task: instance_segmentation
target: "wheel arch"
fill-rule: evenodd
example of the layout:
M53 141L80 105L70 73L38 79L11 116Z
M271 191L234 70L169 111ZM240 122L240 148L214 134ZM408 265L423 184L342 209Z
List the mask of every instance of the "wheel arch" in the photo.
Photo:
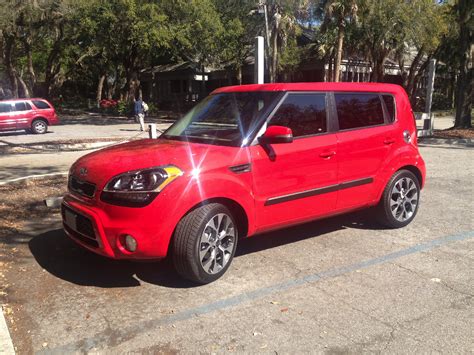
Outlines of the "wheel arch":
M229 209L233 216L236 220L237 225L239 234L239 239L247 236L249 229L249 221L247 213L241 204L234 200L229 198L223 197L212 197L204 200L196 204L186 211L186 213L179 219L181 220L182 218L196 209L202 206L213 203L218 203L223 205ZM168 242L167 250L166 254L168 257L172 255L171 251L172 251L177 224L176 224Z
M418 181L421 188L424 184L423 176L422 173L419 168L413 165L405 165L401 167L396 171L405 170L407 170L411 172L415 175L418 180Z
M48 119L42 116L37 116L33 118L31 122L31 124L32 126L34 122L39 120L42 121L44 121L49 127L49 123Z
M241 204L234 200L229 198L223 197L214 197L202 201L198 203L188 210L186 213L187 214L199 207L212 203L218 203L223 205L229 209L235 219L238 226L239 236L241 238L247 236L249 229L249 221L247 213Z

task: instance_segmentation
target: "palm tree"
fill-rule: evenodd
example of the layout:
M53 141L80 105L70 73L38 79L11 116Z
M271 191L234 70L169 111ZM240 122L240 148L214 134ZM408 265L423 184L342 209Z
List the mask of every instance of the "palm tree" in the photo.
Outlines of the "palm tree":
M337 82L340 81L340 67L342 59L343 46L346 26L349 22L357 20L357 14L358 8L356 0L322 0L319 6L316 10L321 16L323 18L322 31L326 31L330 27L336 26L337 30L337 36L336 57L333 80Z

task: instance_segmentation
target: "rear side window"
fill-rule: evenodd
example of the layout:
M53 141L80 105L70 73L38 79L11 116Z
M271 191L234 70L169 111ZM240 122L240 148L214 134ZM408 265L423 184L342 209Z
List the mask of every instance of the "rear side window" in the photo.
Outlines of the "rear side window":
M15 111L24 111L31 110L31 107L29 103L25 102L16 102L15 105Z
M2 113L11 112L11 107L12 109L11 103L0 103L0 113Z
M279 108L269 123L268 126L275 126L275 125L288 127L292 129L293 135L295 137L311 135L323 133L327 131L326 122L326 105L325 94L319 94L306 93L302 94L289 94Z
M39 109L49 109L51 108L46 102L38 100L32 100L33 104Z
M390 123L395 121L395 104L394 97L391 95L382 95L382 98L386 107Z
M364 127L379 125L384 123L384 116L381 101L378 94L374 93L361 94L357 93L349 93L347 94L335 94L336 105L339 124L339 129L343 130Z

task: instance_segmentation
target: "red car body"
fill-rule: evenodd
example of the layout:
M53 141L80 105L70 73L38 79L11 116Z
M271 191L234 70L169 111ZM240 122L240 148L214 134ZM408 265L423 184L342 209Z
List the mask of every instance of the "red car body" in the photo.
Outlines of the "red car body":
M270 92L278 93L277 102L265 119L271 116L289 93L318 93L324 95L327 105L328 128L326 133L295 138L290 144L271 144L271 155L257 138L238 146L194 142L191 138L184 140L167 139L166 134L158 139L145 139L115 146L91 153L81 158L71 167L69 191L63 199L64 228L69 236L84 247L96 253L113 258L153 259L166 257L177 224L188 213L197 207L209 202L218 202L228 207L236 218L241 236L251 236L264 232L377 204L391 176L400 169L410 170L419 179L420 188L425 182L425 165L418 151L415 123L407 95L401 87L389 84L345 83L291 83L235 86L218 89L210 96L227 93ZM104 189L113 178L124 172L161 166L176 166L183 173L166 186L151 203L143 207L127 207L104 202ZM365 128L340 130L333 123L334 93L383 93L392 96L397 110L393 121ZM134 252L127 251L123 239L126 234L136 238L137 246ZM282 127L273 127L266 132L278 131L282 135L291 130ZM68 223L66 213L75 217L74 228ZM265 136L260 125L257 136Z
M46 125L39 125L43 129L51 125L55 125L60 122L53 106L46 100L38 98L30 98L26 99L4 100L0 101L0 130L19 130L23 129L35 131L35 122L42 122ZM37 133L45 133L46 131L34 132Z

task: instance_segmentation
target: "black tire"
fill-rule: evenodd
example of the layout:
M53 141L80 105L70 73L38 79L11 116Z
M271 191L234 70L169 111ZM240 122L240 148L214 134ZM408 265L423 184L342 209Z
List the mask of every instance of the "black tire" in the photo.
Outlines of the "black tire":
M200 284L206 284L214 281L221 277L229 267L232 261L236 249L238 237L237 223L228 208L223 205L216 203L212 203L197 208L192 211L182 218L176 228L173 239L172 250L173 263L176 270L181 276L187 279ZM207 224L217 222L220 215L225 215L231 221L232 228L228 227L224 229L234 236L225 236L217 241L208 242L203 241L205 229L210 232L205 235L211 235L211 232L217 232ZM210 261L211 267L206 271L203 265L203 260ZM220 227L220 223L228 223L223 216L217 226L218 231ZM201 259L200 252L208 256ZM226 254L220 247L231 249L226 251Z
M416 217L420 202L420 183L415 175L411 171L405 170L399 170L391 177L384 190L380 201L376 208L378 220L381 224L389 228L400 228L409 224ZM396 190L401 187L402 188L402 192L398 194L393 191L396 184L397 186ZM410 202L416 192L416 204L415 206Z
M46 133L48 129L48 125L46 121L42 119L37 119L32 122L31 129L32 133L37 134L44 134Z

